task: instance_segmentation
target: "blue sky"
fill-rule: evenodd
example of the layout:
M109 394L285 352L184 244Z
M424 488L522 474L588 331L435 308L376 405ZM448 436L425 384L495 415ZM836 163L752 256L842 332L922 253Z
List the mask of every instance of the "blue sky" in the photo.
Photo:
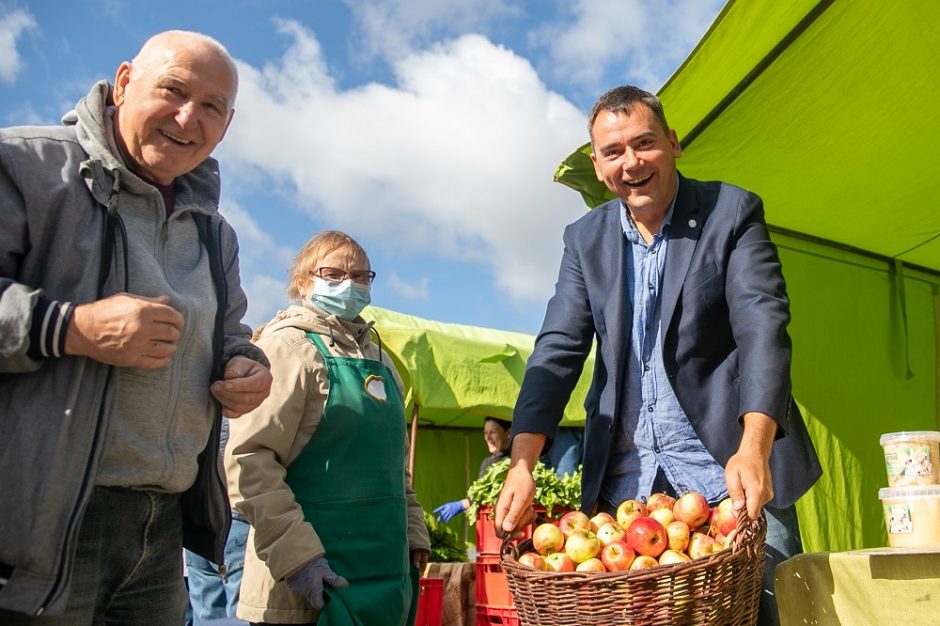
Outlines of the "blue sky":
M557 275L563 228L586 210L578 193L551 181L556 164L587 139L585 117L593 101L608 88L628 82L656 92L687 56L720 12L722 0L554 0L513 2L508 0L168 0L153 2L124 0L0 1L0 125L53 124L99 79L112 80L119 62L132 58L150 34L173 28L205 32L224 43L239 65L241 81L234 122L214 155L221 161L223 181L222 212L240 234L243 285L251 301L246 321L254 327L286 306L285 277L294 254L311 235L328 228L344 229L364 245L378 274L373 289L373 304L425 318L536 334Z

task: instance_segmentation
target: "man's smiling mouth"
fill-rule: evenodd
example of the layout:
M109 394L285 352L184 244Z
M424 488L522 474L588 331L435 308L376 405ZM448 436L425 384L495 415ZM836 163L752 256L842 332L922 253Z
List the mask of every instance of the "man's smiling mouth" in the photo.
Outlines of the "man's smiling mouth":
M163 136L167 138L171 141L179 145L185 146L194 143L191 141L174 135L161 129L159 131Z
M625 184L630 187L640 187L646 184L652 178L654 174L650 174L650 175L642 179L635 181L624 181Z

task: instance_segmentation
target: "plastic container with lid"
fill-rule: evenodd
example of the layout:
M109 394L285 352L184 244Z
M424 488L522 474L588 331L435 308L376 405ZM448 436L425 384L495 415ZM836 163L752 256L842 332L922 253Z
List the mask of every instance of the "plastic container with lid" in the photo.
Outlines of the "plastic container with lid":
M888 532L889 546L894 547L917 547L940 546L940 486L910 486L879 489L879 497L883 505L885 522Z
M884 452L889 487L895 487L913 485L940 485L940 431L909 431L883 434L880 439Z

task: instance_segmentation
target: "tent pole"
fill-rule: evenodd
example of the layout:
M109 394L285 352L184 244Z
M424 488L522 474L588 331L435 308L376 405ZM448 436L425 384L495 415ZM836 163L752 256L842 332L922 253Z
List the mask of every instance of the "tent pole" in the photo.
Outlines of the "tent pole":
M413 404L412 417L409 451L409 458L408 465L410 480L409 488L413 486L415 461L415 454L417 431L419 407L416 402Z

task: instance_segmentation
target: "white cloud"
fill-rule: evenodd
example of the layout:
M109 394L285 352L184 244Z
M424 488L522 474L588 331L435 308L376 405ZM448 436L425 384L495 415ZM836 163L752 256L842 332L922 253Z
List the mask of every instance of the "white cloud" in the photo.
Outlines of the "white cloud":
M405 299L414 301L418 300L425 301L429 298L429 279L425 277L421 278L416 281L406 281L399 277L397 273L391 272L387 278L388 288L393 292Z
M429 37L453 36L461 33L478 31L494 21L517 13L518 9L503 0L475 0L471 2L464 0L345 0L360 33L356 37L357 51L366 61L378 56L391 61L407 56L413 49L429 42Z
M725 0L673 0L653 3L642 0L577 0L567 5L571 18L539 27L530 34L530 41L536 49L547 49L548 57L539 69L570 84L584 86L595 92L601 81L613 74L625 82L656 92L680 64L706 31Z
M243 320L253 328L271 319L278 309L283 308L287 305L286 289L288 270L293 260L294 251L284 246L279 246L236 201L224 198L220 212L235 230L239 239L239 258L240 272L243 282L242 286L248 298L248 310Z
M239 114L221 147L223 163L260 169L277 181L289 180L303 209L332 227L354 231L381 241L388 251L406 257L418 249L447 259L473 262L490 269L500 290L519 301L543 302L551 292L560 256L562 227L585 211L576 193L551 181L554 169L570 150L585 140L584 115L560 95L547 90L528 61L482 37L465 36L405 57L393 66L397 85L368 84L346 92L336 89L313 35L294 22L283 22L280 28L295 40L279 62L259 69L240 64Z
M28 13L22 10L15 10L0 18L0 82L13 84L21 68L21 58L16 46L17 40L23 32L36 27L37 25L33 17Z

